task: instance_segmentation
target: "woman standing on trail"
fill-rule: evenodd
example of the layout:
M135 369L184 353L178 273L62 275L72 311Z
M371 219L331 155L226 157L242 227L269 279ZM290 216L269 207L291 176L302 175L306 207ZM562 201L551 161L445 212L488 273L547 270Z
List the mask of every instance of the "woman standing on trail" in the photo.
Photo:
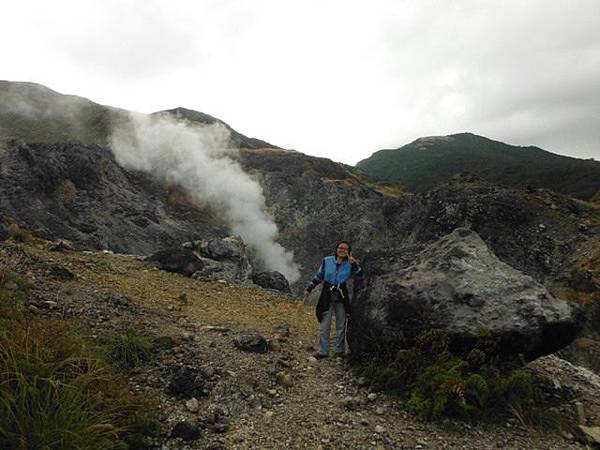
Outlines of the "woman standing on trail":
M352 256L350 243L341 240L336 247L335 255L325 257L318 271L305 290L308 295L319 283L323 281L323 286L316 309L316 314L320 324L320 347L316 358L326 358L329 354L329 336L333 313L336 318L336 330L334 351L336 357L343 357L344 353L346 323L350 310L349 294L345 283L351 278L362 274L362 270L359 265L357 260Z

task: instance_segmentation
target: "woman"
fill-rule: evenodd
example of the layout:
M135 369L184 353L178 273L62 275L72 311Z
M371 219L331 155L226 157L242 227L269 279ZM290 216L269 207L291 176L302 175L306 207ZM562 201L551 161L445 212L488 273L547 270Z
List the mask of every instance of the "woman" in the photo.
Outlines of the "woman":
M329 354L329 335L332 322L332 317L335 313L336 321L336 331L334 352L336 357L343 357L344 353L345 330L347 317L350 312L350 305L348 291L346 283L350 278L361 275L362 271L356 259L352 256L350 243L343 241L336 246L335 255L325 257L317 273L306 289L307 295L323 280L323 286L316 310L316 314L320 324L320 347L316 357L325 359Z

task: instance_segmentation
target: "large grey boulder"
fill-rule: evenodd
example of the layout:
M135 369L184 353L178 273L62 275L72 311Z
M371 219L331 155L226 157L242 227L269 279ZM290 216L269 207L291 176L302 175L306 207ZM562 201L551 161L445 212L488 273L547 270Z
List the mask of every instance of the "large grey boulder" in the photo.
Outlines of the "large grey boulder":
M284 275L279 272L275 271L268 272L257 272L252 275L252 282L266 289L271 289L276 290L287 293L291 292L288 280L286 279Z
M229 236L224 238L217 238L206 240L202 240L184 243L182 247L194 251L194 253L203 264L203 268L194 273L192 277L199 280L216 279L243 282L248 280L252 271L252 266L249 259L246 255L246 247L242 239L238 236Z
M173 249L167 249L156 252L147 258L150 262L159 269L182 274L189 276L204 268L204 264L194 252L188 249L182 248L177 248Z
M192 278L200 280L225 280L234 282L236 281L241 282L246 281L251 270L251 266L246 258L239 258L238 260L228 261L219 261L203 257L199 257L200 261L205 265L202 269L195 272L192 276Z
M238 259L245 256L245 245L241 238L237 236L229 236L224 238L217 238L194 242L197 251L203 256L215 260L225 260Z
M520 353L528 360L556 351L572 341L583 326L583 316L579 310L566 302L552 296L541 284L498 259L476 232L466 228L458 228L422 251L408 268L372 277L354 302L351 320L350 339L352 350L358 355L379 350L391 351L412 346L417 336L423 332L432 329L443 329L449 338L451 349L460 352L480 343L484 336L495 343L495 353L503 360L517 360Z

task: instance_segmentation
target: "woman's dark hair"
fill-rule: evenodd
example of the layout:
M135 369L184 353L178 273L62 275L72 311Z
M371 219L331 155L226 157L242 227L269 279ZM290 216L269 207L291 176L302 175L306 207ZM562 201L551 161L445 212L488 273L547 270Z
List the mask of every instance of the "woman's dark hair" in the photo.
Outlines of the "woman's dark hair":
M347 244L348 246L348 253L350 254L352 250L351 244L347 241L343 240L337 243L334 250L334 256L338 257L337 256L337 251L338 247L342 244Z

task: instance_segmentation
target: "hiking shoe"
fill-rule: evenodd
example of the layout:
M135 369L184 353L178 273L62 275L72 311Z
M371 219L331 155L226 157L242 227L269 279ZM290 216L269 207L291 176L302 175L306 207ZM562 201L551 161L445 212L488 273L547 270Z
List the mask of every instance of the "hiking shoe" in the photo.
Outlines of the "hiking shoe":
M343 362L345 358L344 353L337 353L333 356L335 356L336 361L341 362Z
M328 358L329 355L325 354L323 354L316 352L313 356L317 359L323 359Z

